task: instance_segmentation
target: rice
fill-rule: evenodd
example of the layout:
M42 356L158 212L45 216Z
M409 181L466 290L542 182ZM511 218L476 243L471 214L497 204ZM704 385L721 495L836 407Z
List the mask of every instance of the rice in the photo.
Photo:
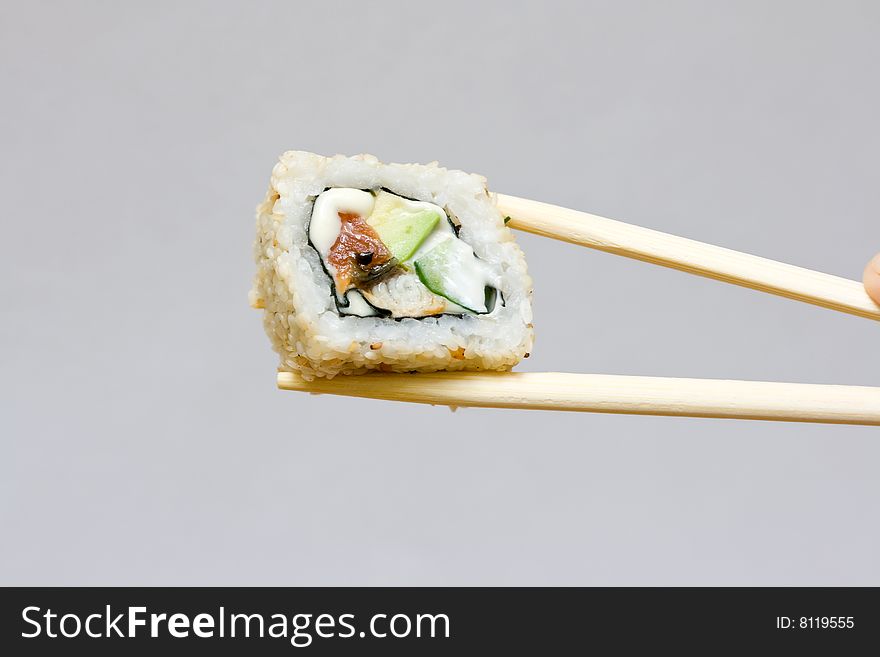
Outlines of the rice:
M529 353L533 341L531 301L532 288L523 254L515 242L481 176L429 165L383 164L371 155L325 157L301 151L288 151L274 167L267 196L257 209L257 233L254 249L257 271L250 297L251 306L264 310L264 328L280 358L279 370L297 371L305 378L363 373L372 370L400 372L451 370L507 370ZM387 189L400 196L431 202L443 208L460 223L459 237L473 248L475 255L500 272L498 288L504 300L491 313L480 315L465 314L396 319L339 315L329 279L316 250L309 244L308 229L314 199L326 189L336 187L364 189Z

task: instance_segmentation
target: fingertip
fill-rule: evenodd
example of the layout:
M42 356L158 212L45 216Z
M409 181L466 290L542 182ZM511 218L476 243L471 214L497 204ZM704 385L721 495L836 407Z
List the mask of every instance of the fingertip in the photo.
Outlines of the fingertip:
M880 252L868 263L865 269L863 279L865 288L869 295L876 303L880 304Z

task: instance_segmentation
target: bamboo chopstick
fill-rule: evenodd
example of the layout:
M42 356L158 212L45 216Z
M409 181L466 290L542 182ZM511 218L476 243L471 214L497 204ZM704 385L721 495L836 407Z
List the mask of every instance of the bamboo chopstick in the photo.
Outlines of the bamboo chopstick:
M875 320L880 320L880 307L870 299L861 283L835 276L810 270L664 233L587 213L516 197L498 194L497 201L500 211L511 218L509 227L672 268Z
M880 425L880 388L871 387L720 380L562 373L454 372L412 374L377 373L306 381L296 373L278 372L277 383L279 389L440 405L654 415L871 425Z

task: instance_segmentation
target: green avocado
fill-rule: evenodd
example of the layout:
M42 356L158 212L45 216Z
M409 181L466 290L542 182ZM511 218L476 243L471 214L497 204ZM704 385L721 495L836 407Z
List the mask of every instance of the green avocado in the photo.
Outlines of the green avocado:
M380 192L377 196L373 210L367 221L400 264L406 262L416 251L441 220L439 213L434 210L408 207L402 199L386 192Z

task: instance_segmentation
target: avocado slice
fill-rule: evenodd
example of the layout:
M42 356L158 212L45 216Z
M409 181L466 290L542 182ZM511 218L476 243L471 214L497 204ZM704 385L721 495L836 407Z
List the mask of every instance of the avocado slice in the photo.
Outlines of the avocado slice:
M367 221L400 264L411 258L416 251L441 220L440 214L435 210L419 207L393 194L382 191L377 194L373 210Z

